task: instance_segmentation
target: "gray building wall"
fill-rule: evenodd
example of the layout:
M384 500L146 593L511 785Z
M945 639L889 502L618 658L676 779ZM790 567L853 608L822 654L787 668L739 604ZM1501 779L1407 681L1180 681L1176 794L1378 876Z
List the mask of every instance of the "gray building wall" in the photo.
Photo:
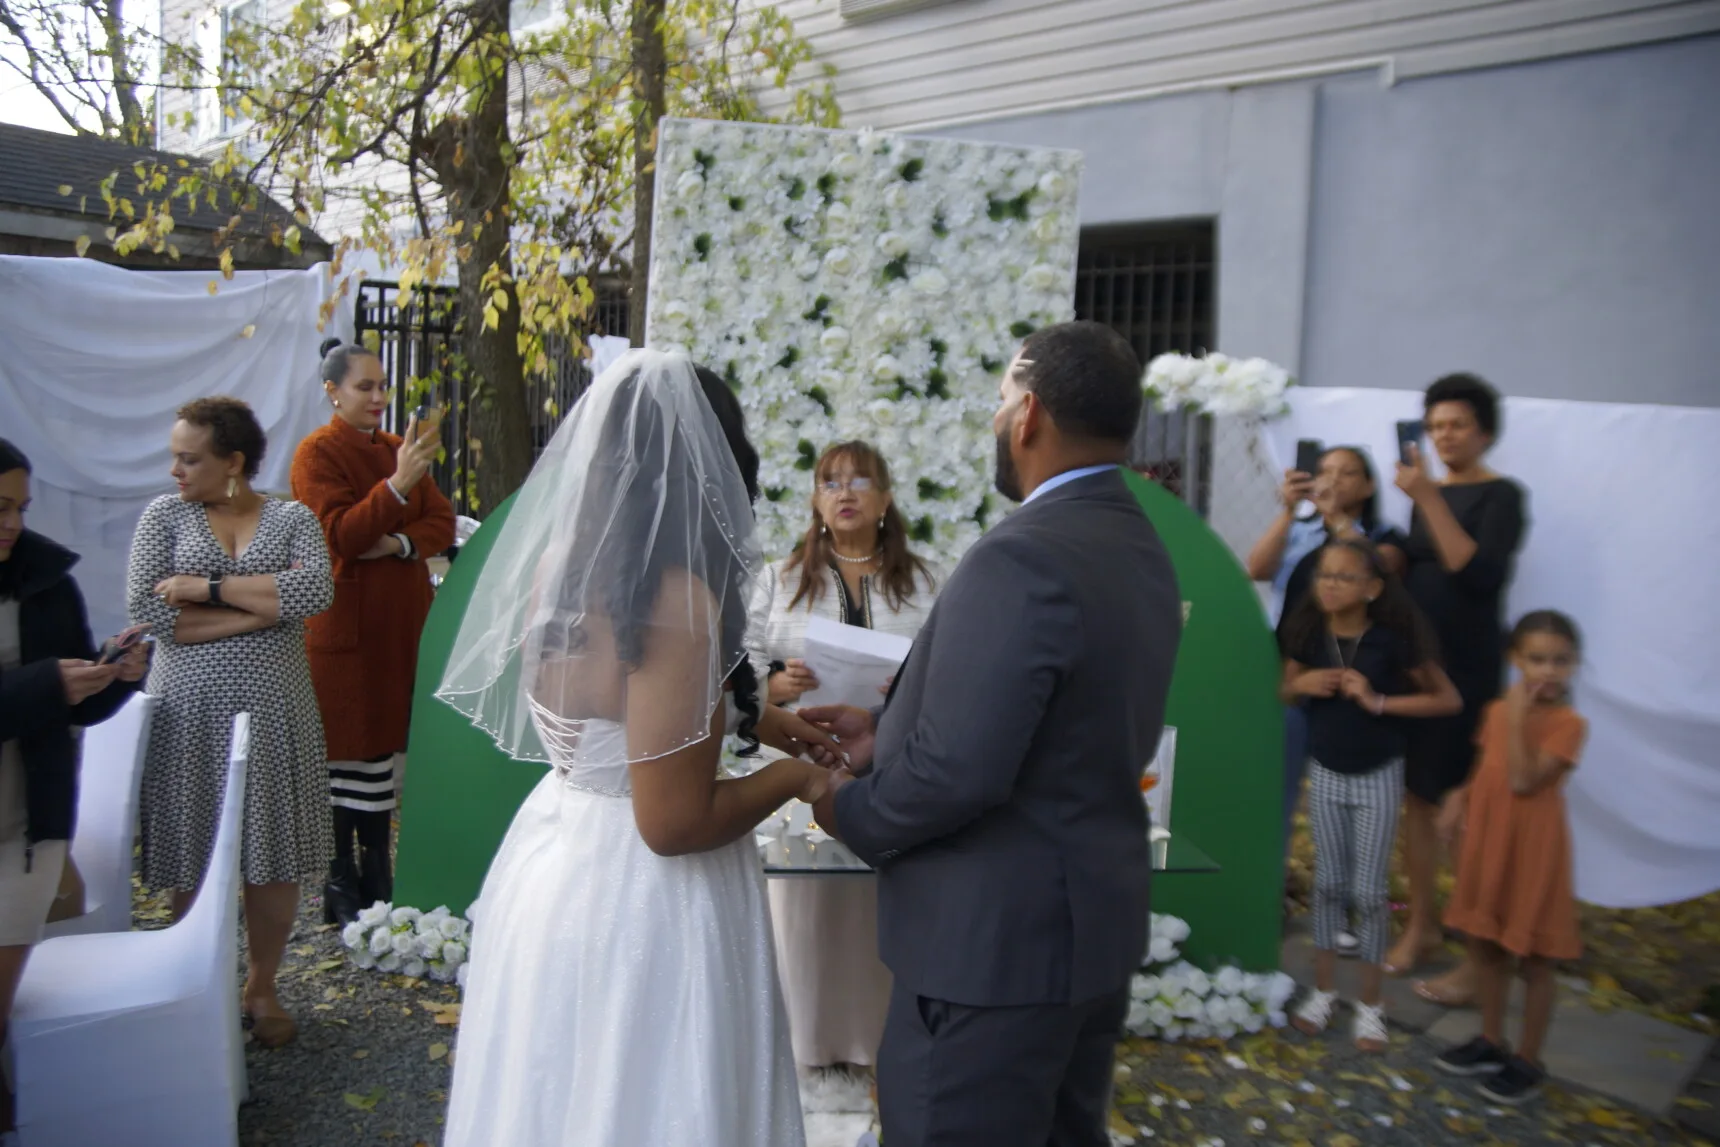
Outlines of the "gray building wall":
M1232 354L1262 354L1292 368L1306 385L1419 388L1442 372L1470 368L1492 378L1507 394L1720 407L1720 98L1720 35L1385 85L1377 74L1198 93L964 125L939 133L959 138L1081 149L1086 155L1081 211L1084 225L1216 217L1219 237L1218 347Z

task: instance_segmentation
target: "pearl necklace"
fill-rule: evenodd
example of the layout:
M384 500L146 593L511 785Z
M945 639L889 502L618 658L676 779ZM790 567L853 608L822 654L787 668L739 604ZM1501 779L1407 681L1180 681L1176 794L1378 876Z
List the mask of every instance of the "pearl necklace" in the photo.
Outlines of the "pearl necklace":
M881 558L883 552L881 547L871 555L860 557L848 557L837 551L832 547L832 555L840 562L851 564L869 564Z

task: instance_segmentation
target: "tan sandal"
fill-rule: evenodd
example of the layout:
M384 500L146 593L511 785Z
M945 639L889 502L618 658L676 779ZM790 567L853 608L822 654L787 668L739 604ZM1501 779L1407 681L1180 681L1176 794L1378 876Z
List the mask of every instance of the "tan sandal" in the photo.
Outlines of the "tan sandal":
M289 1015L264 1016L258 1017L247 1011L242 1016L242 1025L250 1031L254 1042L265 1049L277 1049L295 1041L298 1031L296 1021Z

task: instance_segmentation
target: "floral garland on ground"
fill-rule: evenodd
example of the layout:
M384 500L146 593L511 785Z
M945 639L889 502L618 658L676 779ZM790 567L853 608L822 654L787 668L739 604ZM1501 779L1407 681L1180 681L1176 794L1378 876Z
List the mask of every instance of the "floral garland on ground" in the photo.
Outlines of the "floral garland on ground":
M1294 980L1283 972L1265 974L1247 973L1234 966L1225 966L1210 974L1180 958L1180 947L1191 933L1188 923L1172 915L1151 915L1151 940L1145 969L1131 982L1131 1006L1124 1025L1131 1035L1174 1042L1183 1039L1229 1039L1241 1032L1256 1033L1268 1026L1281 1027L1286 1023L1285 1007L1295 990Z
M470 942L470 923L441 905L427 913L414 908L379 901L360 912L358 918L342 930L341 939L356 967L465 986Z
M661 126L647 345L686 352L724 376L740 395L761 458L759 524L765 554L783 557L805 528L812 469L819 452L839 440L864 437L880 449L897 478L895 497L919 554L947 570L1000 512L991 495L992 416L1001 374L1023 336L1072 315L1080 154L933 139L748 124L665 119Z
M1295 381L1287 370L1262 358L1236 359L1216 352L1197 357L1175 353L1158 355L1149 363L1142 380L1146 393L1162 411L1190 408L1207 415L1273 418L1288 412L1286 393Z

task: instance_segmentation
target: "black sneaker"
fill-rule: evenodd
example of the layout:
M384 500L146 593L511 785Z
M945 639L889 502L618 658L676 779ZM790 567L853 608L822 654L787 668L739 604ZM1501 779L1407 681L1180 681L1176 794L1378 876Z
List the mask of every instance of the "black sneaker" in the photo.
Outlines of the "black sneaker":
M1499 1073L1504 1070L1511 1057L1502 1049L1481 1036L1477 1036L1465 1044L1447 1050L1434 1061L1439 1069L1452 1075L1469 1077Z
M1491 1076L1480 1088L1482 1095L1495 1103L1511 1106L1521 1105L1536 1096L1545 1077L1544 1071L1519 1056L1510 1056L1504 1068Z

